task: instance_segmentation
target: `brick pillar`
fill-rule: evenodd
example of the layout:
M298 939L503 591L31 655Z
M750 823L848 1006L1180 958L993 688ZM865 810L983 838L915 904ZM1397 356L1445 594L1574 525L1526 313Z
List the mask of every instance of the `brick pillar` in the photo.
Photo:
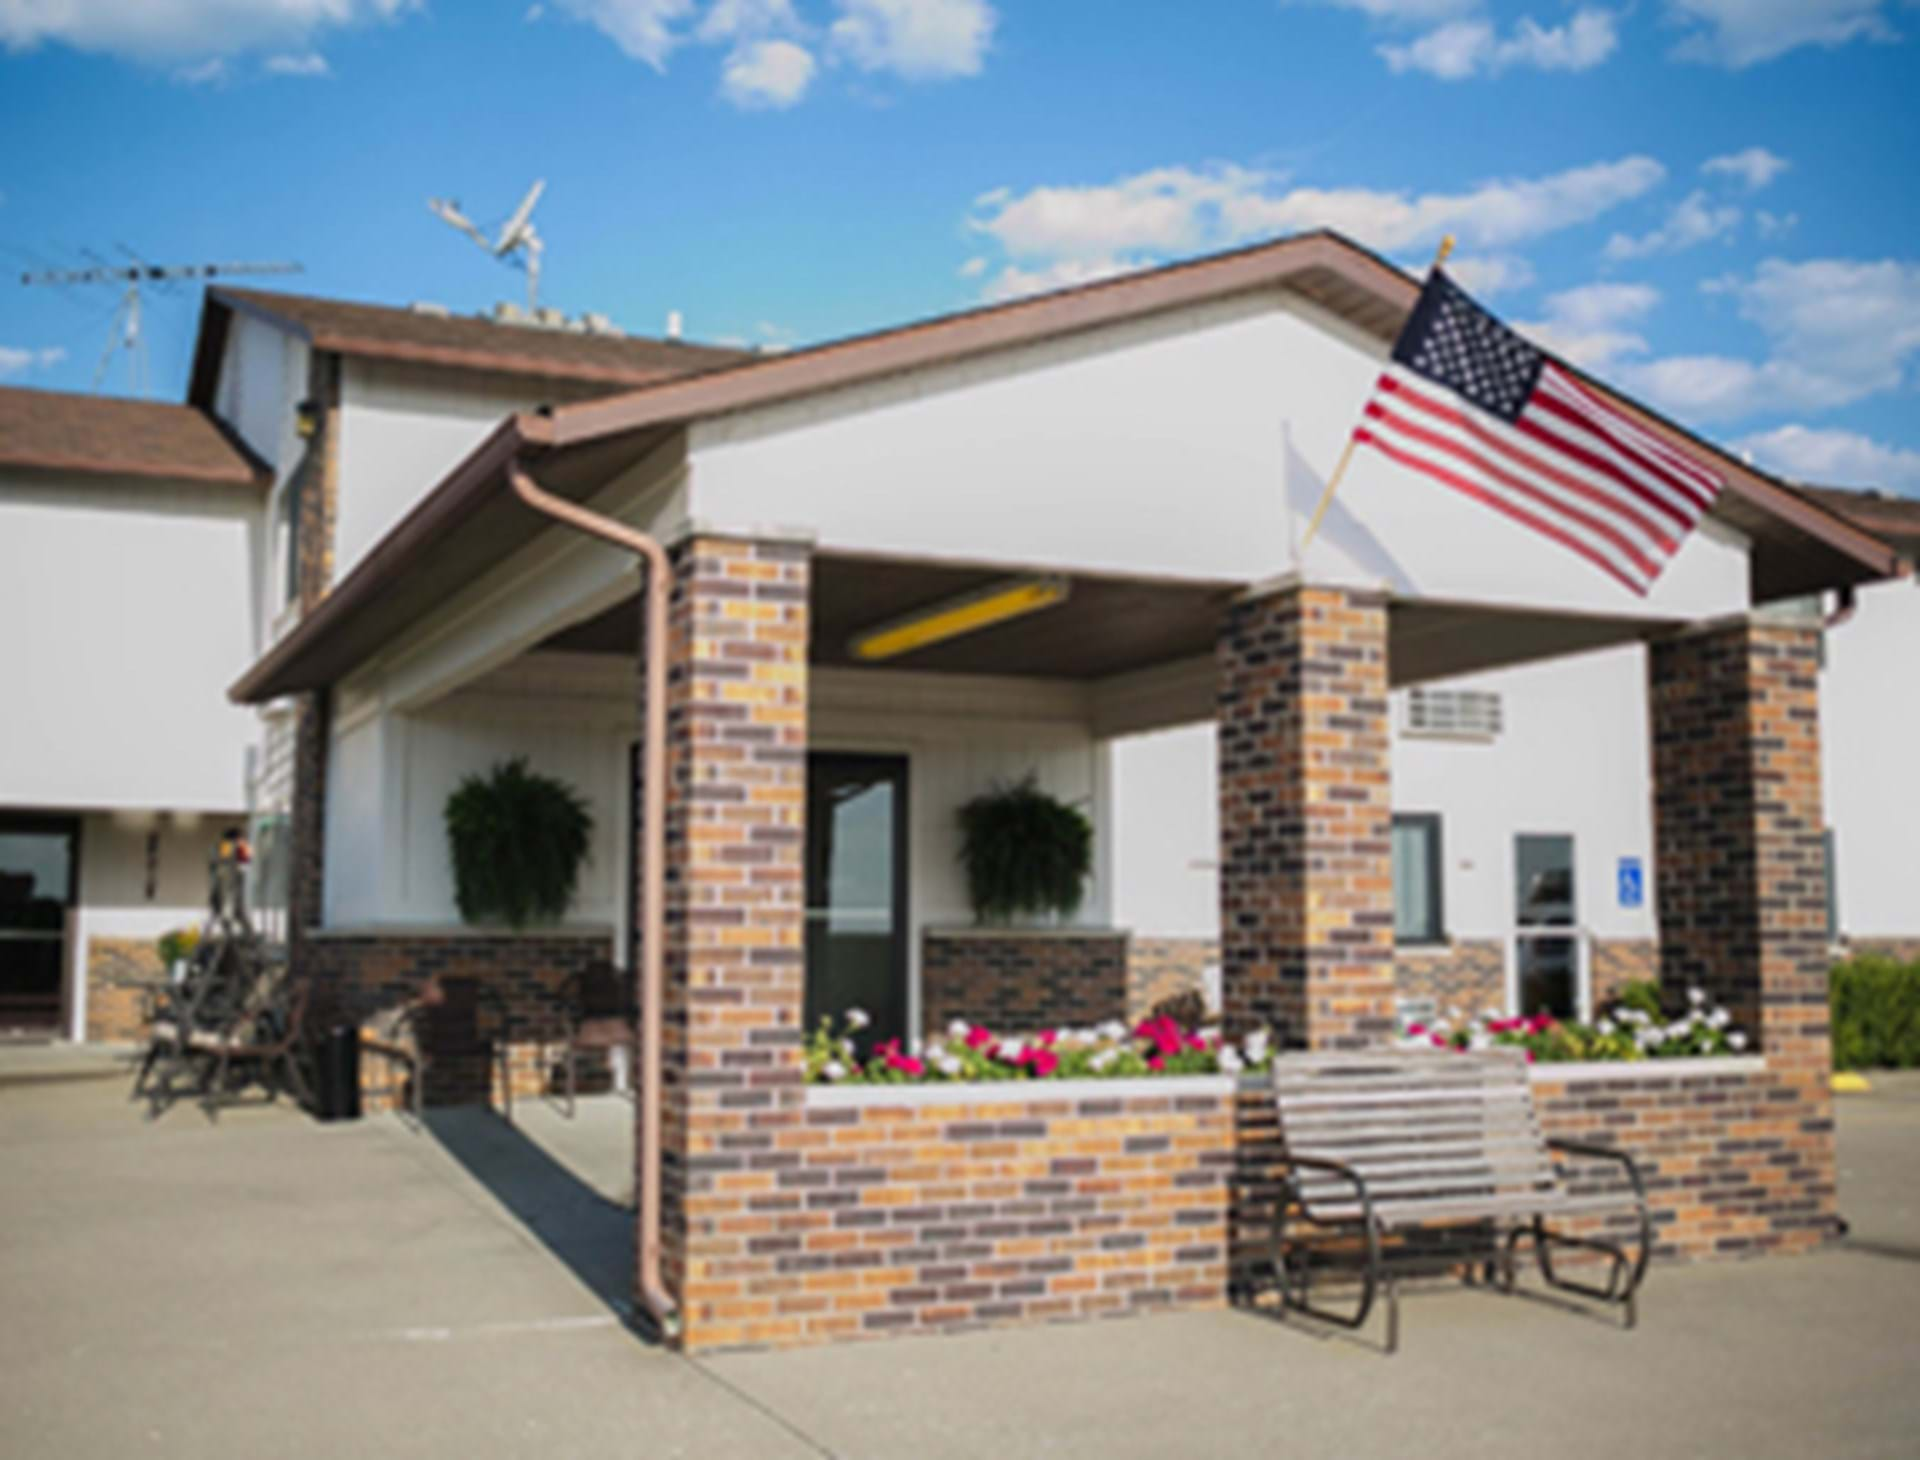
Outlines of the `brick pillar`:
M1395 1030L1386 603L1380 595L1290 585L1235 605L1220 639L1218 707L1223 999L1226 1022L1235 1033L1270 1025L1284 1047L1358 1048L1388 1037Z
M1701 985L1761 1039L1771 1063L1793 1064L1824 1081L1829 1067L1825 869L1818 719L1818 629L1743 620L1656 643L1649 652L1657 880L1662 980L1670 987Z
M304 972L302 949L307 931L323 924L326 788L330 734L330 694L325 689L303 695L297 703L289 828L289 872L287 930L290 958L297 972Z
M680 1298L684 1347L762 1342L771 1299L745 1296L737 1276L752 1223L773 1220L760 1206L775 1196L770 1160L774 1129L797 1122L803 1097L799 1044L804 992L803 859L805 793L808 553L791 544L697 538L678 549L670 622L668 850L665 1024L663 1030L663 1264L668 1285Z

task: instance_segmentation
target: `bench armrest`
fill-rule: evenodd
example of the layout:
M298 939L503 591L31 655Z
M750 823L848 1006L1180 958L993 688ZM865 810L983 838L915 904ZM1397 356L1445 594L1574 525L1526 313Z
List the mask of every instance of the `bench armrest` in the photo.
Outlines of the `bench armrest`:
M1632 1190L1637 1200L1644 1206L1645 1200L1644 1180L1638 1164L1630 1154L1617 1148L1573 1140L1549 1137L1546 1143L1552 1151L1584 1158L1607 1160L1617 1163L1625 1169Z
M1362 1220L1370 1230L1374 1224L1373 1203L1364 1178L1358 1171L1345 1163L1333 1159L1290 1154L1284 1158L1289 1167L1304 1167L1328 1172L1345 1180L1353 1186L1362 1210ZM1312 1214L1303 1195L1300 1204Z

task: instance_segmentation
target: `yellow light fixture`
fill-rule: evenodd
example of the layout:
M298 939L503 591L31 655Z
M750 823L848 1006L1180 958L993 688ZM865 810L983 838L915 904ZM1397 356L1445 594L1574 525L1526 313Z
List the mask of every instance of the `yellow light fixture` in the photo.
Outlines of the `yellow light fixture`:
M869 662L889 659L1064 603L1070 592L1070 581L1060 575L1003 580L977 592L937 604L853 637L849 647L854 658Z

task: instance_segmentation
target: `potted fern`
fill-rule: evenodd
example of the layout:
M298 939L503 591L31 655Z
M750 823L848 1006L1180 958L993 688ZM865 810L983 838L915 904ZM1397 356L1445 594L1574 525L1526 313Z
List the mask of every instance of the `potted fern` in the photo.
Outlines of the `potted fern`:
M529 770L524 756L495 765L487 775L470 775L463 780L446 802L445 815L454 872L456 900L463 921L470 923L500 922L518 930L531 924L557 922L571 904L593 824L584 800L565 782Z
M963 840L958 857L965 869L975 916L982 923L1006 923L1022 917L1070 917L1080 907L1092 860L1093 826L1084 812L1039 789L1032 774L1016 783L997 785L963 805L957 813Z

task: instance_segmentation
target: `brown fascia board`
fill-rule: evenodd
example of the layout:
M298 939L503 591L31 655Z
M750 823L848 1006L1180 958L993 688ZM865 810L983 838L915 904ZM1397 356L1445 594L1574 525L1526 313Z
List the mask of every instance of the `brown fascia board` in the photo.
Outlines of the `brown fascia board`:
M0 464L30 470L71 475L129 477L167 481L258 488L271 484L271 474L236 443L243 465L233 470L218 470L173 466L137 459L84 458L32 452L0 454Z
M466 515L500 483L506 465L523 450L546 444L545 419L539 416L517 415L507 418L389 531L348 575L228 689L228 698L243 705L273 698L280 692L273 686L282 672L342 623L387 592L414 556L427 549L446 528Z

